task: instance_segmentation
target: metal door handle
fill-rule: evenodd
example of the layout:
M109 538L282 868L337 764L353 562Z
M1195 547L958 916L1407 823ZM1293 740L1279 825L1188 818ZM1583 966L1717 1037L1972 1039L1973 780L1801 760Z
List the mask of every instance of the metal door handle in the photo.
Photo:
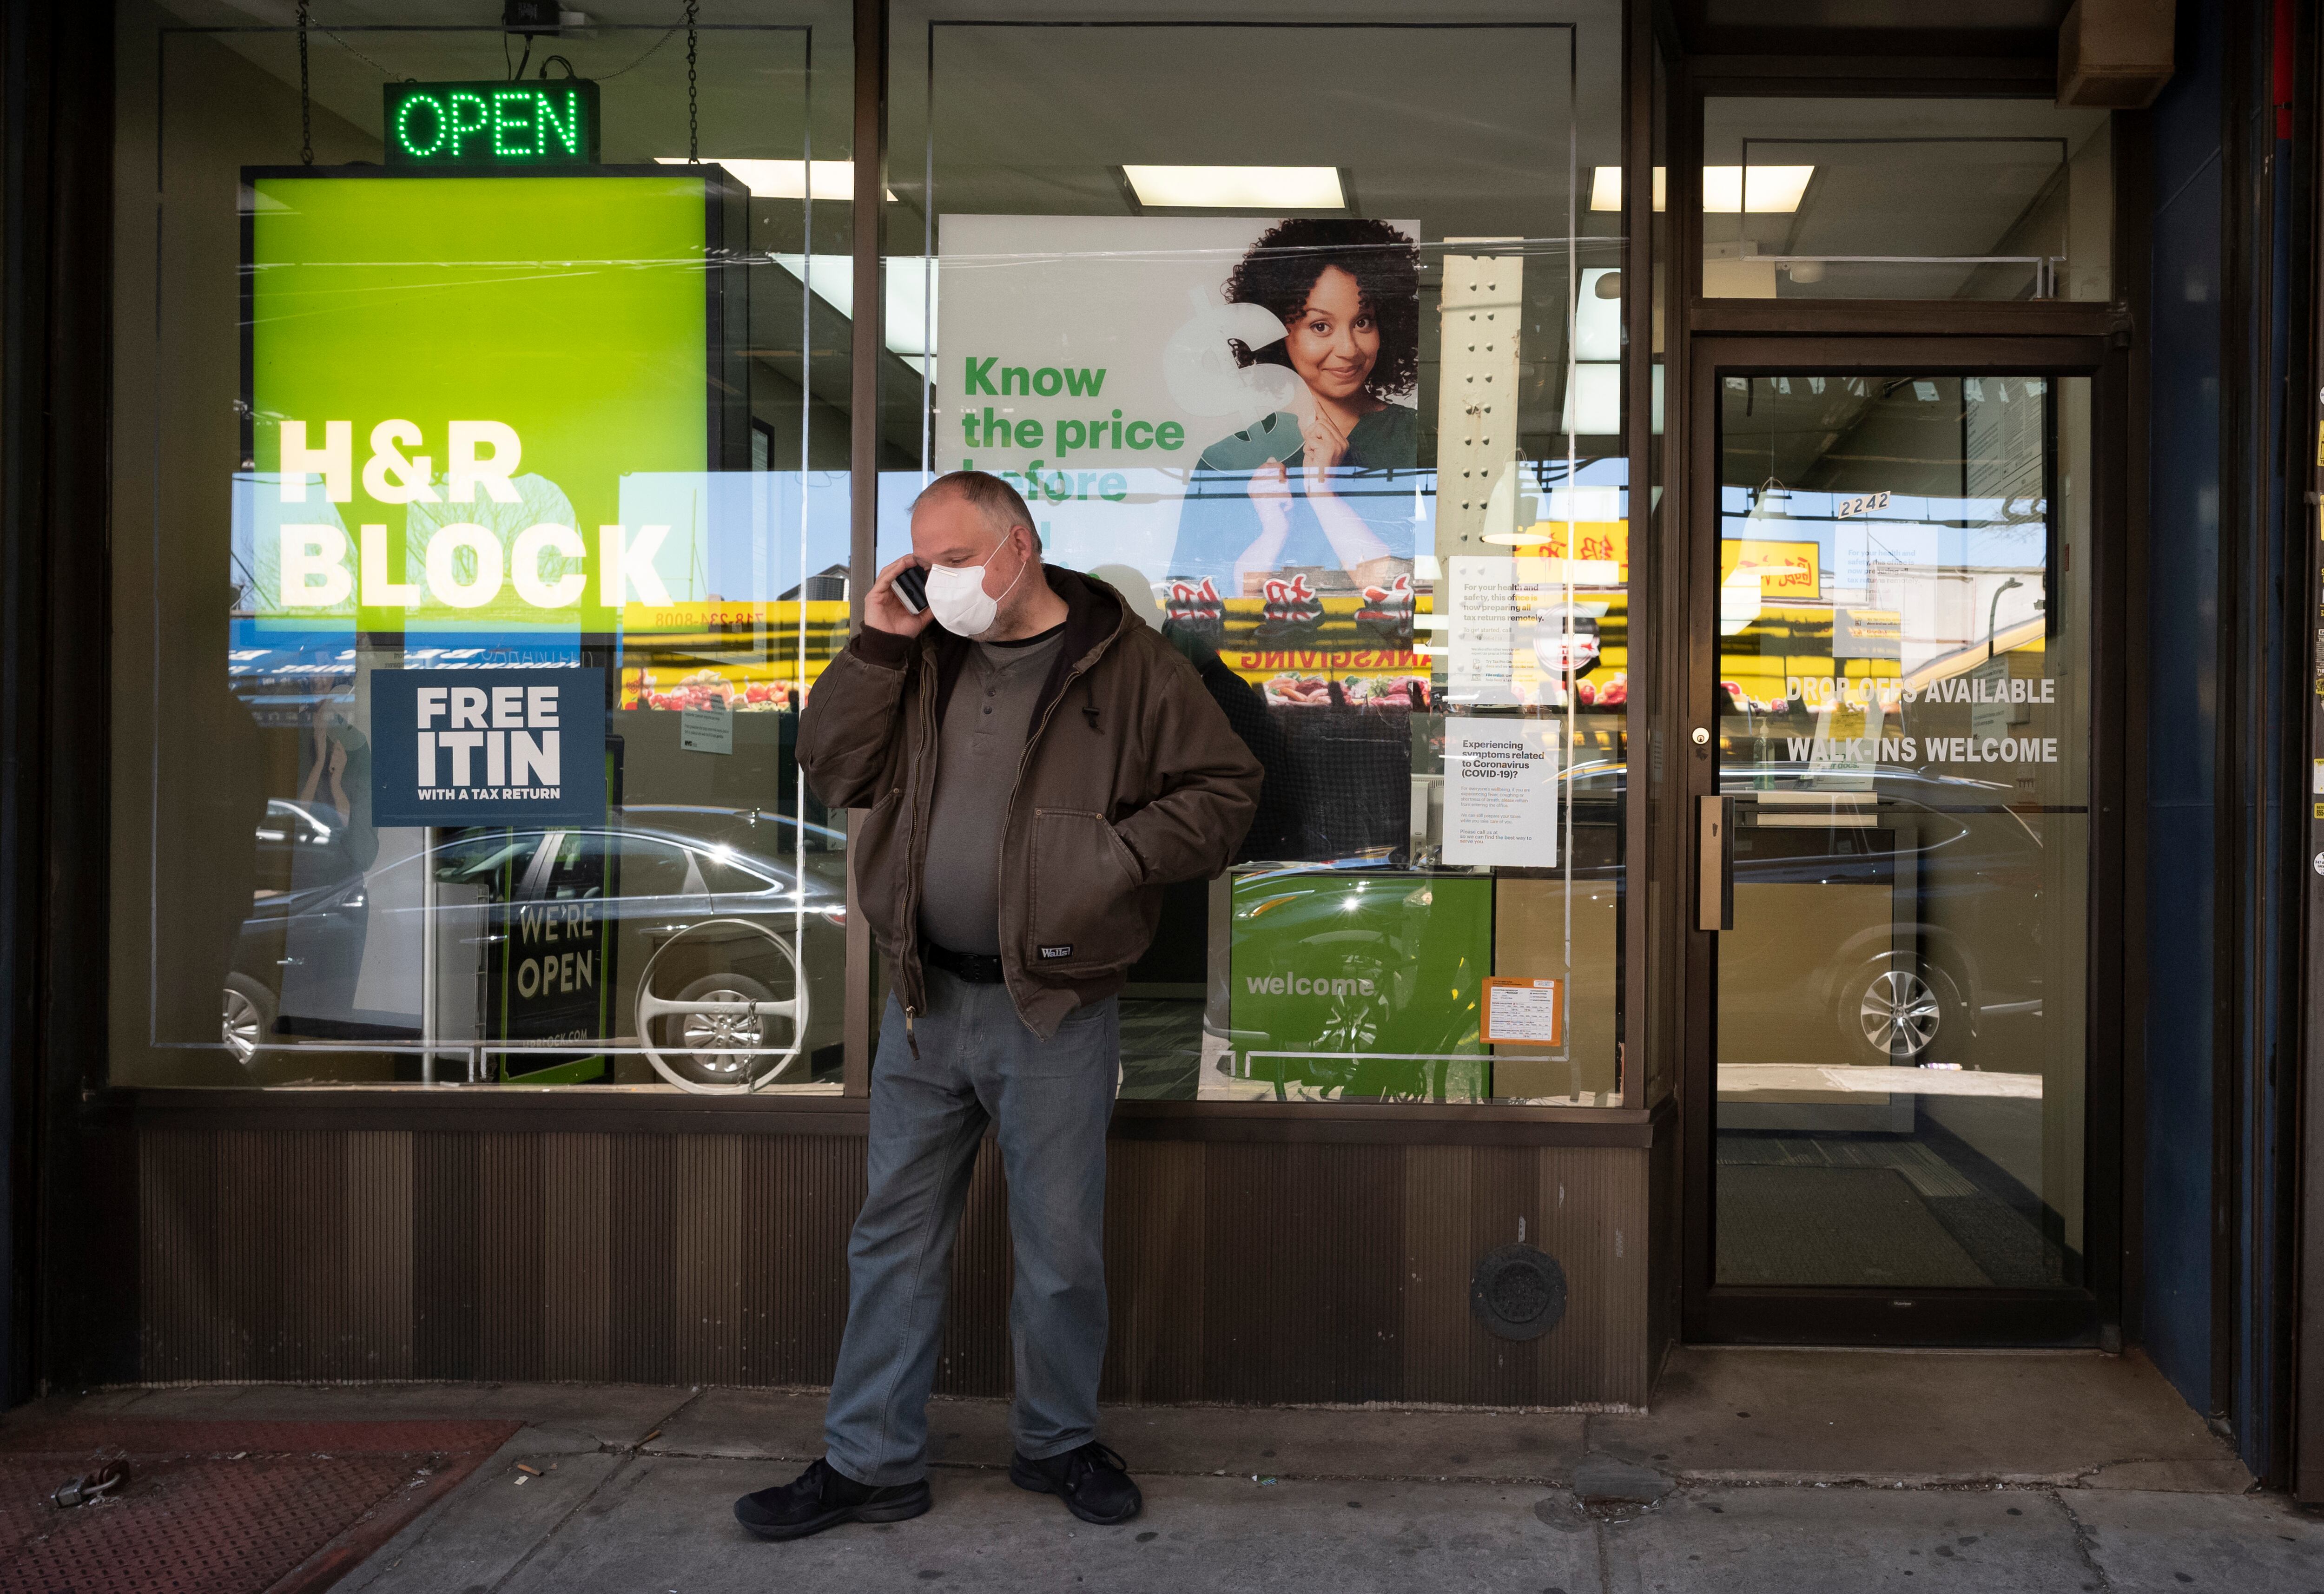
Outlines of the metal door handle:
M1721 795L1698 797L1698 900L1697 928L1710 933L1733 928L1733 797Z

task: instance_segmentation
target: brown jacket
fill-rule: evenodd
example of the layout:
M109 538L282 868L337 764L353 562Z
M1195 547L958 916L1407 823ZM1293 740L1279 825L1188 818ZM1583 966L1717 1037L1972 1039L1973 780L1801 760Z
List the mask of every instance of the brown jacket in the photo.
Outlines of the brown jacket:
M1184 657L1101 582L1070 570L1044 566L1047 580L1069 608L1062 649L1040 694L1005 821L1000 875L1001 960L1007 983L1022 1020L1045 1039L1074 1009L1115 993L1154 935L1166 884L1213 876L1228 864L1255 815L1262 771ZM913 640L865 627L817 680L802 719L798 755L814 792L828 807L868 808L849 838L858 899L908 1018L927 1010L918 916L941 720L970 643L932 624Z

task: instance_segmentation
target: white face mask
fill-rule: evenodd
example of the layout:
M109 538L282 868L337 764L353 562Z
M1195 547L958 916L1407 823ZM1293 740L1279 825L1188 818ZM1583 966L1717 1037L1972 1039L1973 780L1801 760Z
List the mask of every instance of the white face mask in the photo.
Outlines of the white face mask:
M1028 560L1000 597L986 594L983 585L989 559L987 563L971 567L929 567L925 576L928 604L936 621L952 633L971 640L981 636L994 626L1000 602L1008 596L1030 564Z

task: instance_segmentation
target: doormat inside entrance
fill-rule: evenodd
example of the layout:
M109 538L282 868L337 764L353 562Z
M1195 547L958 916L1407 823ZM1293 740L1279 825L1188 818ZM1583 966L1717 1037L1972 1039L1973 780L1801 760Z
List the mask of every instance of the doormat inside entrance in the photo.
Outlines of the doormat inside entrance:
M521 1425L513 1422L254 1422L140 1419L127 1416L0 1426L0 1589L41 1594L304 1594L329 1587L498 1450ZM50 1503L58 1486L124 1455L130 1473L126 1484L97 1502L65 1510Z

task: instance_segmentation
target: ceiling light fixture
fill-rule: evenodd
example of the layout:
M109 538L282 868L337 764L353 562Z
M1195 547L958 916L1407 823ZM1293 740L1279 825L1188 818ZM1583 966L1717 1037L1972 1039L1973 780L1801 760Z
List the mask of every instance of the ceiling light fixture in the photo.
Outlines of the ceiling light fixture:
M1594 212L1616 212L1622 208L1622 168L1616 166L1599 166L1594 169L1590 208ZM1659 213L1666 208L1666 168L1658 166L1654 169L1654 209Z
M1703 168L1702 202L1705 214L1789 214L1796 212L1816 169L1812 166L1755 166L1748 169L1748 192L1743 166L1715 165ZM1622 203L1621 167L1601 166L1594 168L1591 204L1592 212L1619 211ZM1655 168L1654 210L1663 212L1666 202L1665 168Z
M741 158L711 158L701 163L719 165L747 188L753 198L763 199L803 199L810 197L808 189L811 178L813 200L847 202L853 198L854 172L852 161L814 161ZM681 166L690 163L682 157L656 157L658 164ZM892 203L897 197L890 190L884 197Z
M1123 165L1122 175L1142 207L1293 210L1338 210L1347 208L1340 169L1326 166Z

